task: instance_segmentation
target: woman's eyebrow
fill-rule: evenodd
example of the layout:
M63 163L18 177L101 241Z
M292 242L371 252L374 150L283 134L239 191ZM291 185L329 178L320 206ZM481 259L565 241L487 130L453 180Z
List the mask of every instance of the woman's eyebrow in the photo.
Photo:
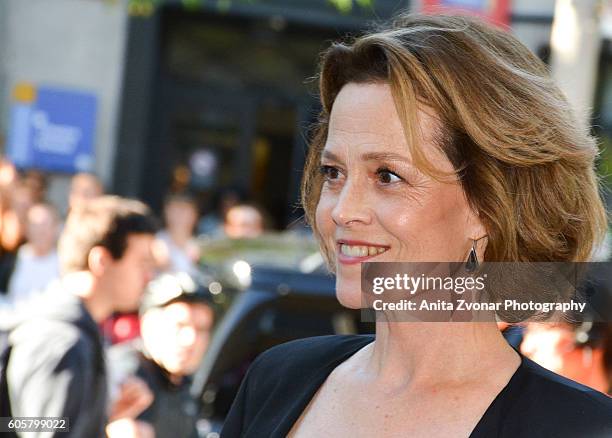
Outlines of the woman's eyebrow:
M403 162L407 164L411 164L411 161L406 157L399 154L394 153L390 152L369 152L361 155L361 159L364 161L396 161ZM322 155L322 159L326 159L337 162L342 162L339 156L328 150L323 150Z
M369 153L365 153L361 156L362 160L367 161L397 161L404 162L411 165L411 161L406 157L399 154L388 152L371 152Z
M328 150L323 150L321 158L329 159L329 160L341 163L341 159L337 155L332 152Z

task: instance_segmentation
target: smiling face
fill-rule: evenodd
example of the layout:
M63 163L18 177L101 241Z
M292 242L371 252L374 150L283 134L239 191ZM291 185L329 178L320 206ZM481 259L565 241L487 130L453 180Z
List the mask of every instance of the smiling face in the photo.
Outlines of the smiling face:
M330 118L328 136L321 158L321 170L324 180L316 212L316 225L324 246L328 248L335 264L337 296L343 305L353 308L360 308L360 263L367 261L437 262L466 260L474 239L482 238L486 233L476 214L470 208L459 181L439 181L418 170L411 162L411 157L402 126L396 111L390 87L385 84L361 84L349 83L342 88L334 103ZM427 159L439 170L449 173L453 171L451 163L439 149L435 141L437 121L430 115L419 109L421 147ZM483 248L479 247L478 255L482 258Z

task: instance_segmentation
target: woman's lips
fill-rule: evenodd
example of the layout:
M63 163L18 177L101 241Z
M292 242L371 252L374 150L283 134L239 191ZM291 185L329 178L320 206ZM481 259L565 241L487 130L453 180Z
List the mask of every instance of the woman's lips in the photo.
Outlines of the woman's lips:
M352 240L337 240L337 261L343 264L357 264L371 259L385 252L389 249L389 246L370 243L368 242Z

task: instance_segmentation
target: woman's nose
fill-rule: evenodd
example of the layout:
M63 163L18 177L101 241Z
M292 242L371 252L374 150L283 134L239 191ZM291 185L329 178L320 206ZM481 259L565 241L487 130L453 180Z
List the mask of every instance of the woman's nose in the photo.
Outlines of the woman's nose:
M339 195L337 203L332 211L332 218L337 226L348 226L352 223L370 224L371 220L371 211L366 193L363 187L356 183L347 181Z

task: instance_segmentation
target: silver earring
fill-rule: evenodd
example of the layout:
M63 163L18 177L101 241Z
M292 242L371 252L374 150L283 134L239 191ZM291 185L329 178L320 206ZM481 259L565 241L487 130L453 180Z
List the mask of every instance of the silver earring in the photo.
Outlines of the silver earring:
M468 258L465 264L465 270L470 273L474 272L478 269L479 263L476 250L476 240L473 240L472 248L471 249L469 253Z

